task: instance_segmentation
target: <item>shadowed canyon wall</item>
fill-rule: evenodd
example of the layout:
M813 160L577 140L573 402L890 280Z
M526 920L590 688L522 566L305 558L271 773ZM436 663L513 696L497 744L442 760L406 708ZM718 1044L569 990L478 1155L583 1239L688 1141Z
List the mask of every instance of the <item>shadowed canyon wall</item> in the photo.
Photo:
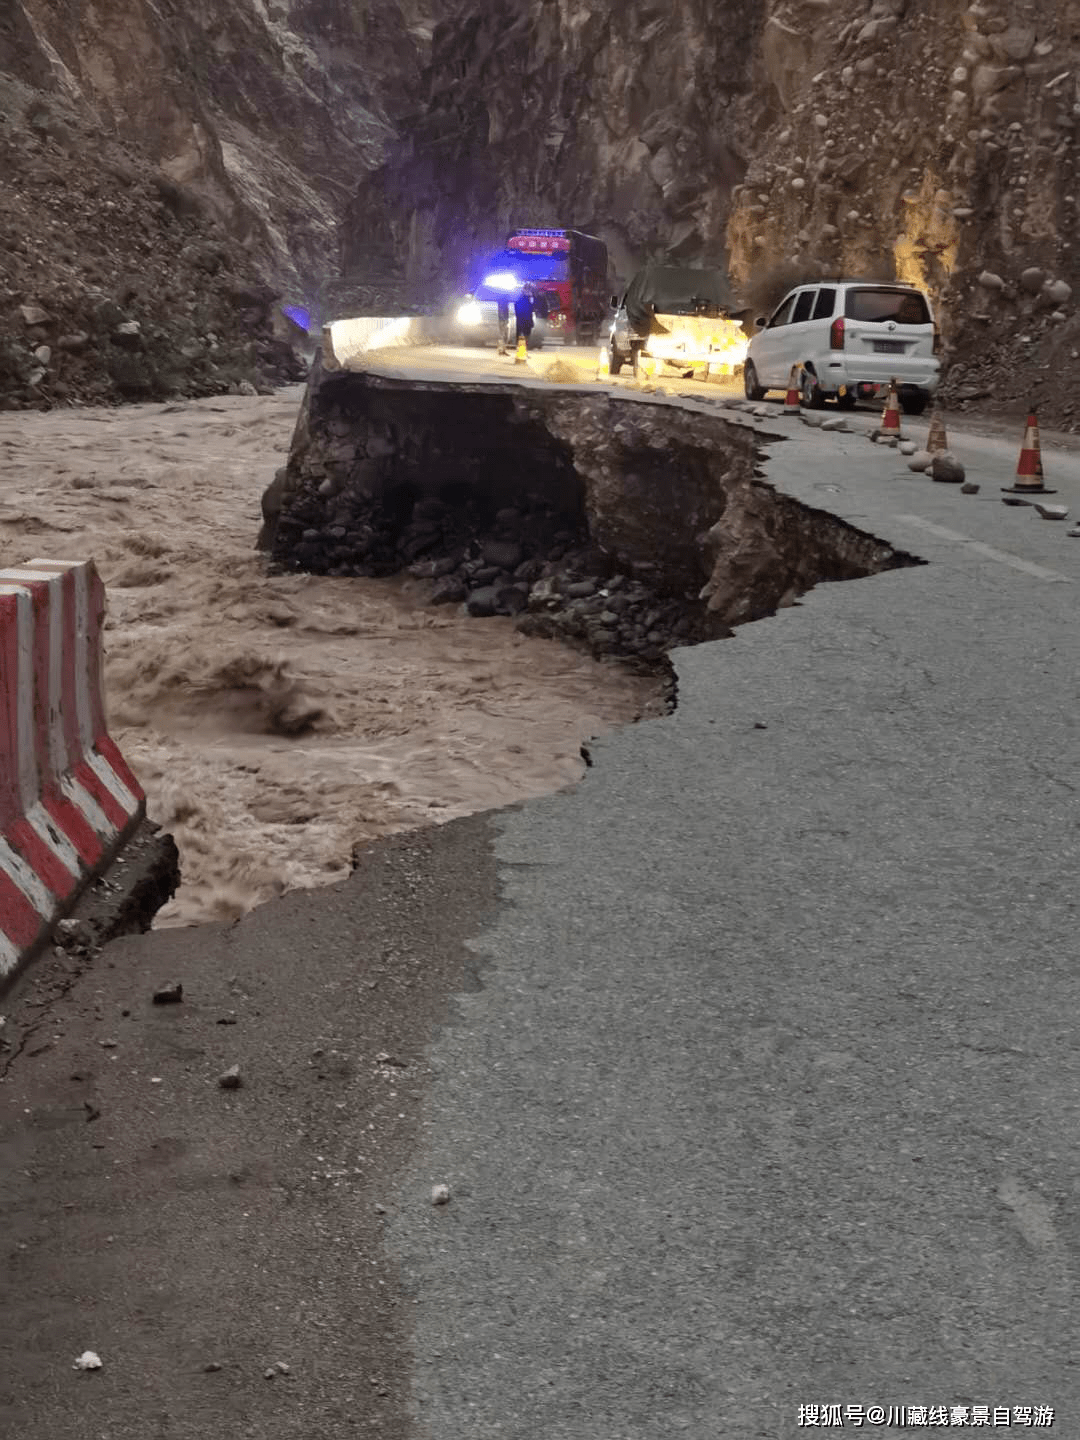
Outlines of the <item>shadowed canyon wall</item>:
M516 225L575 224L604 236L621 276L650 256L727 266L750 304L763 309L788 279L842 271L900 276L929 285L943 318L954 403L1040 397L1051 419L1071 426L1073 403L1059 377L1080 354L1076 310L1076 129L1080 116L1080 0L862 0L843 8L818 0L630 1L600 9L575 0L230 0L16 0L0 19L0 143L14 185L0 200L0 228L30 249L27 264L0 258L0 313L20 386L42 336L23 334L18 306L51 304L44 290L67 264L73 286L95 262L123 275L143 265L133 234L153 253L168 253L176 306L210 304L192 345L223 346L231 320L209 323L221 298L190 259L191 244L223 244L237 281L265 283L321 320L327 314L441 306L461 287L468 259ZM96 191L67 197L79 234L71 262L63 260L63 205L52 227L40 220L74 174Z

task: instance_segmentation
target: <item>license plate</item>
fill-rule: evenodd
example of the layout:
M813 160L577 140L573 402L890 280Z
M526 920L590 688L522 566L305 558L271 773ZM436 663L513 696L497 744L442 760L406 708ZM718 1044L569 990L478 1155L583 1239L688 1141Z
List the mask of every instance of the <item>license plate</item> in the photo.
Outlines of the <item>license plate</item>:
M873 344L875 352L879 353L900 354L904 353L906 348L905 343L901 341L881 340L875 340Z

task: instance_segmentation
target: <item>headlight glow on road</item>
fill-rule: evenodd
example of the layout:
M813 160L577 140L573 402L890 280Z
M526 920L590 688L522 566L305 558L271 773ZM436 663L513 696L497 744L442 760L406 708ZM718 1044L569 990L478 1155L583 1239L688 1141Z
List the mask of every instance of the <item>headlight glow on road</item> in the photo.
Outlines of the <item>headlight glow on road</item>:
M390 320L385 326L369 338L361 347L364 351L382 348L397 340L402 339L408 334L411 321L409 317L405 316Z

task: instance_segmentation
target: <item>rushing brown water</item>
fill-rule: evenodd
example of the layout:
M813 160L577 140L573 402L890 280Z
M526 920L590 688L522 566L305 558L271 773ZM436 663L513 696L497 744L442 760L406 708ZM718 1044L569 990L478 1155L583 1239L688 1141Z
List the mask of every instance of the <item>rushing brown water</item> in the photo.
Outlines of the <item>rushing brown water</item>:
M0 537L4 566L35 558L94 559L108 587L107 678L111 732L147 790L149 813L175 836L181 852L183 889L157 919L162 926L230 919L284 890L328 884L348 873L353 844L393 831L440 821L560 789L582 777L581 741L660 708L657 684L545 640L521 636L507 619L475 619L424 604L427 583L267 575L255 545L262 490L285 457L301 391L295 388L272 397L228 398L121 409L0 414Z

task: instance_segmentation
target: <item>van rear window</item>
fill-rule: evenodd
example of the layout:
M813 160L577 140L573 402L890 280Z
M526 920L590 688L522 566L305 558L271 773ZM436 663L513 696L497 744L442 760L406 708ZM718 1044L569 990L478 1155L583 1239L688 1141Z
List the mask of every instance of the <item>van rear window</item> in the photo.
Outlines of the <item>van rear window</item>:
M856 321L884 323L890 321L905 325L930 324L931 320L924 295L916 291L900 291L881 288L860 288L847 290L844 315Z

